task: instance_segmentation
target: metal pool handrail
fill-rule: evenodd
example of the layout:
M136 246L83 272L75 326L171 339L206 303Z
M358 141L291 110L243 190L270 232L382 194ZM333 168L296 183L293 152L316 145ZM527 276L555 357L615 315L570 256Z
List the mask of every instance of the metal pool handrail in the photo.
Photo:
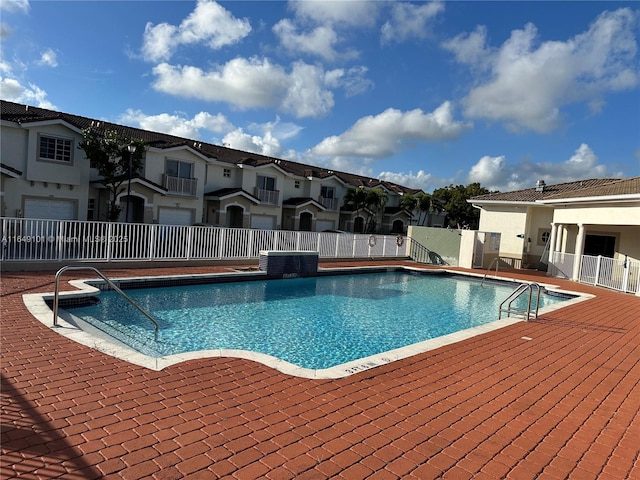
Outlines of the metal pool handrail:
M154 341L158 340L159 322L127 295L105 275L96 268L95 267L80 265L67 265L58 270L55 276L55 287L53 307L53 325L58 326L59 287L59 282L61 274L68 270L79 270L84 269L93 271L101 277L112 289L118 293L150 320L154 325Z
M493 259L483 277L481 282L481 286L483 286L484 281L486 278L494 263L496 263L496 278L498 274L499 262L499 257L497 257Z
M518 313L523 315L527 321L531 318L531 312L533 289L535 288L537 292L537 296L533 318L537 318L539 309L541 288L543 287L536 283L522 283L499 305L499 319L501 319L501 315L504 311L509 317L513 313ZM526 292L528 292L528 303L526 309L517 309L512 307L511 304L521 295ZM506 308L503 308L506 302Z

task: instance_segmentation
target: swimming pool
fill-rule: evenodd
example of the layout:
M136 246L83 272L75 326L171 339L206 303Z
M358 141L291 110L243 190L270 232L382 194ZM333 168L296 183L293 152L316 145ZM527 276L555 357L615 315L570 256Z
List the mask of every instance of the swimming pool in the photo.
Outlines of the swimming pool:
M154 326L115 292L107 291L99 293L99 303L65 308L68 312L112 336L145 355L157 358L199 351L223 350L228 351L250 351L276 358L303 369L314 370L328 369L386 352L494 322L497 318L499 305L514 289L516 285L487 283L457 275L418 274L404 271L313 277L277 280L260 280L175 287L127 289L127 294L157 319L160 326L157 342L153 340ZM543 294L541 298L541 309L567 299Z

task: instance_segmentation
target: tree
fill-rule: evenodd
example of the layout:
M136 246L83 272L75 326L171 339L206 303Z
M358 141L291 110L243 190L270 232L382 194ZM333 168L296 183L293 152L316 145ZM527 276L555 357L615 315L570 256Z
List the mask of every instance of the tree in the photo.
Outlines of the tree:
M432 202L432 198L430 194L426 193L423 193L418 196L417 201L417 207L420 213L419 214L418 225L423 225L427 218L427 216L431 207Z
M381 209L383 209L386 204L388 197L386 190L379 188L375 188L366 192L364 203L368 213L367 221L365 227L365 232L370 233L374 233L376 229L376 219Z
M108 221L117 221L122 207L116 204L116 198L125 189L121 187L129 178L130 166L132 176L135 176L142 167L145 145L142 140L135 140L127 137L115 130L99 130L93 126L82 131L83 139L77 147L84 150L86 157L98 171L102 179L102 183L110 194L110 207L107 217ZM128 149L129 145L134 145L135 149L132 154Z
M356 213L356 218L358 217L361 209L365 207L365 202L367 195L367 191L362 187L358 187L356 188L347 190L344 199L344 205L351 205L353 209ZM353 233L359 233L358 231Z
M413 219L413 214L417 207L418 201L415 195L407 194L409 195L404 195L401 199L400 205L403 209L407 211L409 215L409 223L411 226Z
M434 200L434 204L437 203L447 212L447 226L460 229L463 228L478 229L480 212L466 201L473 197L489 193L492 193L478 183L473 183L466 186L460 185L455 186L451 185L446 187L434 190L432 196Z

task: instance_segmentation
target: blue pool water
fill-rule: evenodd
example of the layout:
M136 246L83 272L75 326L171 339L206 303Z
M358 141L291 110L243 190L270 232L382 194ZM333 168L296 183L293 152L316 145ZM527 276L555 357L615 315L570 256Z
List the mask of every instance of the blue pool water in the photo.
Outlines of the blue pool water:
M456 276L426 275L394 272L387 273L329 276L276 280L264 280L162 288L130 289L127 294L157 319L160 325L157 343L153 338L154 328L150 321L114 292L102 292L96 305L71 308L67 310L143 353L157 357L199 350L236 349L265 353L304 368L323 369L497 320L499 305L515 287L489 284ZM564 300L542 294L541 307Z

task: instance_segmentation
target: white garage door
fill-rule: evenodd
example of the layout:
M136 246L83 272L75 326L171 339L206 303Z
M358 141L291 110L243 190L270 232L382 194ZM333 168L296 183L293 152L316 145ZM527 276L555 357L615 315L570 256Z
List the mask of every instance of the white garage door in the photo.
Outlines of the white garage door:
M76 220L75 206L75 202L71 200L63 200L44 198L30 198L25 199L24 208L24 217L27 218L45 219L68 220Z
M325 231L326 230L333 230L335 229L335 225L334 221L328 220L318 220L316 223L316 231L321 232Z
M168 225L193 225L193 211L188 209L160 208L159 211L159 218L158 220L159 224Z
M275 228L275 217L271 216L259 215L251 215L251 228L257 229L272 230Z

